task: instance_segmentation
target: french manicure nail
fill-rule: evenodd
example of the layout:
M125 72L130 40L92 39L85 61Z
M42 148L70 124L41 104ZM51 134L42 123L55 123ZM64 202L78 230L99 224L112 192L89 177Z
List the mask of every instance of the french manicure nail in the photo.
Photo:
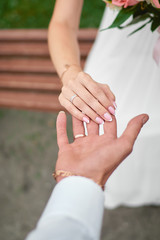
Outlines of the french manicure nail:
M112 118L110 114L109 113L105 113L104 116L107 121L112 121Z
M87 117L83 117L83 121L87 123L89 123L90 122L88 118Z
M115 115L115 110L111 105L108 109L111 114Z
M113 102L113 104L115 108L116 109L117 109L117 105L116 102Z
M99 124L103 124L104 123L103 119L99 118L101 117L96 117L96 122Z

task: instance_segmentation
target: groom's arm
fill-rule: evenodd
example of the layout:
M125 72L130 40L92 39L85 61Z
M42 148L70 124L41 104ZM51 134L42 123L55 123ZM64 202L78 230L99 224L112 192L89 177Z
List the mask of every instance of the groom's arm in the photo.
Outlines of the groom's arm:
M91 180L83 177L74 176L65 178L58 183L55 188L41 217L37 225L36 229L31 232L28 236L26 240L51 240L62 239L69 240L73 239L80 240L98 240L100 237L104 207L104 195L102 189L95 183Z

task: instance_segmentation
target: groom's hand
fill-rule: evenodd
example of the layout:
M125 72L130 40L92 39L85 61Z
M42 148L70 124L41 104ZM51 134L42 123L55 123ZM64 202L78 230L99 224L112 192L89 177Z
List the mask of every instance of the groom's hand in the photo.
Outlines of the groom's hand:
M132 119L123 133L118 139L117 136L116 119L114 118L112 122L104 122L104 135L99 136L99 128L97 124L92 121L88 124L87 123L88 136L85 136L83 123L79 120L73 117L73 135L75 136L80 134L81 137L74 139L73 143L69 144L66 129L66 116L64 112L60 112L57 118L57 138L59 149L58 159L56 165L56 170L62 170L71 172L71 173L90 178L101 185L104 185L109 177L112 173L118 166L132 151L134 143L142 127L149 119L148 115L144 114L138 116ZM57 181L61 181L62 177L57 177Z

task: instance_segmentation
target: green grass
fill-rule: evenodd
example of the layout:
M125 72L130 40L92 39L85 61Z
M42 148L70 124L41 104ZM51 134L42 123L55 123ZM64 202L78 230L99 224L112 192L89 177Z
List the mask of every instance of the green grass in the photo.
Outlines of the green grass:
M0 28L2 29L9 28L47 28L51 17L55 2L55 0L0 0ZM102 16L105 5L103 1L101 0L84 0L84 4L82 14L80 26L81 28L92 27L98 27Z

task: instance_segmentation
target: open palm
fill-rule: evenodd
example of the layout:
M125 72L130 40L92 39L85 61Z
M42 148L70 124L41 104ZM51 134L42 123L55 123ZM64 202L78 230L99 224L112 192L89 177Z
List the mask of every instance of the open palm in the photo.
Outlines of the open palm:
M148 120L148 116L145 114L140 115L131 120L128 125L126 129L123 133L120 138L117 138L117 132L116 119L114 118L112 122L104 122L104 135L99 136L99 126L92 121L87 125L88 136L81 137L73 141L73 143L69 144L66 129L66 116L64 112L60 112L57 119L57 138L59 149L58 160L56 166L56 170L63 170L71 172L78 175L90 178L101 185L104 185L109 177L112 173L117 167L131 152L135 141L144 123ZM79 120L73 117L73 135L81 134L85 135L83 123ZM61 180L61 176L57 181Z

